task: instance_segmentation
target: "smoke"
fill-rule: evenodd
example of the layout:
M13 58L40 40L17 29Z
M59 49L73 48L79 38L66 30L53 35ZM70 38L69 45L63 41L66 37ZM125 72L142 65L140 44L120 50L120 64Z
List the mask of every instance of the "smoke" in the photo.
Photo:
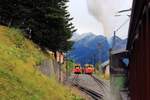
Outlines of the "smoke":
M104 31L105 34L107 38L110 38L111 37L114 30L115 30L116 26L120 26L118 25L120 24L118 19L115 16L115 15L119 10L123 10L122 9L118 9L124 4L122 4L123 2L121 1L128 1L126 0L87 0L88 9L90 14L94 16L98 21L98 22L102 24Z

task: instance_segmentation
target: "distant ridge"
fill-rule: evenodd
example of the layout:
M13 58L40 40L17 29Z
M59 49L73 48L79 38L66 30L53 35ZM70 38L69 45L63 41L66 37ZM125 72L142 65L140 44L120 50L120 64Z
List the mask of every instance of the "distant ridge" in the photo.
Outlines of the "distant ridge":
M97 35L99 36L92 34L94 33L85 33L82 35L77 35L76 33L72 39L75 43L73 46L73 50L69 52L69 58L73 59L76 63L81 63L79 64L83 65L87 63L96 64L98 62L103 62L107 60L108 60L109 56L109 45L107 40L106 37L105 37L101 35Z
M68 53L68 57L71 59L73 59L76 63L80 63L82 65L87 64L85 63L95 64L99 62L101 63L107 61L109 58L109 52L110 46L107 40L107 38L101 35L96 35L90 32L89 33L85 33L80 35L81 34L75 33L73 34L72 41L74 41L75 42L73 46L73 49ZM115 45L113 46L113 50L121 49L126 47L127 38L123 40L118 37L115 37ZM111 39L113 40L113 36Z

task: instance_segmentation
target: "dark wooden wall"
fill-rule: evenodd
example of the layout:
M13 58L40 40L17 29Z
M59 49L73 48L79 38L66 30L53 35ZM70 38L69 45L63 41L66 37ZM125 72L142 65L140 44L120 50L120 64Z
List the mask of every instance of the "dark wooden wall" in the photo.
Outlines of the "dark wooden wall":
M129 50L129 62L130 60L129 66L130 92L131 100L150 100L150 0L133 0L133 6L131 19L129 33L127 49Z

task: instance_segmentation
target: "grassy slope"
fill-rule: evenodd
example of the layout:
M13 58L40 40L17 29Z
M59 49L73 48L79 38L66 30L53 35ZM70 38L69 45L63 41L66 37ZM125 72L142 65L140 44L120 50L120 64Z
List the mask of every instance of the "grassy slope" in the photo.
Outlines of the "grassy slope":
M0 99L3 100L77 100L78 98L74 95L68 91L68 89L61 85L57 83L57 81L53 78L50 79L43 75L35 68L37 64L39 64L42 60L43 59L47 59L43 53L39 50L37 46L30 41L26 39L22 36L21 31L16 29L10 28L12 29L2 26L0 26Z

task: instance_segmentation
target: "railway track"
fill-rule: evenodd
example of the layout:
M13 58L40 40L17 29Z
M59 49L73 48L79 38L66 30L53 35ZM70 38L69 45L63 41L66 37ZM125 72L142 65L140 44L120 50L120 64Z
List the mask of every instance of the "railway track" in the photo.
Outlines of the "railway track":
M92 75L90 75L98 85L102 90L104 92L102 93L105 98L105 100L108 100L110 99L110 95L109 96L110 90L110 86L106 83L104 81L100 80L94 76ZM109 99L108 99L108 98L109 98Z
M99 86L104 88L105 86L106 88L107 84L100 80L95 77L96 76L90 75Z
M72 85L76 87L80 90L92 97L94 100L102 100L103 96L102 94L95 92L95 91L88 88L84 87L79 84L79 78L78 80L79 75L77 73L77 76L76 74L72 80Z

